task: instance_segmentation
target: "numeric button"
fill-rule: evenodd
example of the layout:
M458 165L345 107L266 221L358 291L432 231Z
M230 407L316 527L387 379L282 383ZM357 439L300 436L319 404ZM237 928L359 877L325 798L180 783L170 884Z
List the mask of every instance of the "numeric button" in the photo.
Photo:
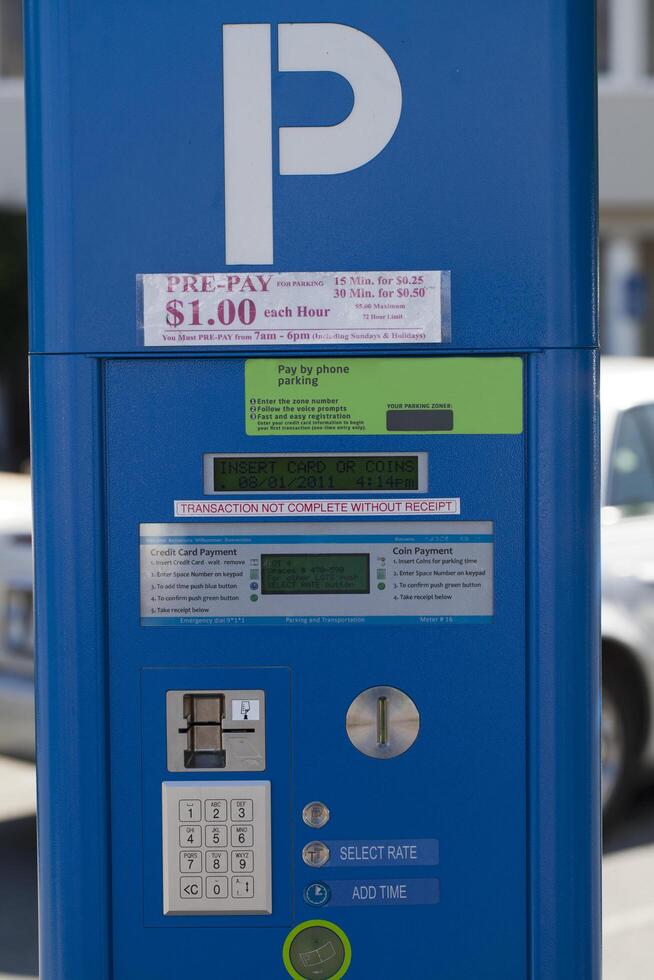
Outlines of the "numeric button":
M209 876L206 879L206 897L209 899L219 899L228 898L229 896L228 878L220 876L221 877Z
M220 826L210 825L205 828L205 841L207 847L228 847L228 832L226 826Z
M202 871L202 853L199 851L191 851L185 850L180 852L180 872L186 874L198 873Z
M202 831L200 825L183 825L179 831L179 843L182 848L190 848L202 846Z
M253 800L233 800L231 803L231 818L233 822L249 822L253 820Z
M234 851L232 854L232 871L236 873L249 873L254 871L254 851Z
M221 873L228 872L228 856L227 851L208 851L206 854L205 863L206 871L212 873Z
M207 800L205 803L205 820L209 823L213 822L222 823L227 821L227 800Z
M244 825L246 826L233 826L231 830L231 843L233 847L241 847L250 848L254 846L254 830L253 826Z
M202 808L200 800L181 800L179 803L179 821L185 823L196 823L202 819Z

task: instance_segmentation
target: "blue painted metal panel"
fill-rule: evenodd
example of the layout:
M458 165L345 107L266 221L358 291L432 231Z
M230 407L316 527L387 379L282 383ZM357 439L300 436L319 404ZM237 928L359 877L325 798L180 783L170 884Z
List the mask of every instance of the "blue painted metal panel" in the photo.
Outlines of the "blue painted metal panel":
M151 741L144 741L142 769L129 761L139 752L140 724L162 726L163 695L150 703L147 717L139 722L135 670L151 666L181 673L181 664L203 668L204 677L221 677L221 666L290 667L292 674L293 794L286 817L273 823L273 862L280 880L293 883L293 908L258 929L254 944L261 970L275 976L284 936L296 923L313 915L301 896L317 873L301 864L300 849L316 834L301 823L302 805L323 798L332 809L332 819L321 835L332 841L439 837L442 900L435 916L433 905L380 910L378 920L370 908L322 910L347 932L353 944L352 977L417 975L438 949L436 964L447 976L495 977L500 967L511 977L527 975L525 614L524 551L525 467L524 436L438 436L253 438L245 435L242 420L244 365L240 358L108 360L106 369L109 632L108 653L111 682L114 881L116 885L115 966L119 978L140 977L156 962L158 978L174 977L183 964L201 973L209 961L205 942L192 943L189 923L153 918L149 901L143 918L119 907L122 893L135 891L141 867L134 867L139 795L167 776L161 761L150 763ZM495 561L495 617L492 623L435 627L396 625L294 627L182 626L142 629L139 618L138 523L170 521L173 498L192 499L200 486L203 451L232 451L359 452L429 450L431 492L462 487L466 520L493 520L497 538ZM408 692L422 708L421 737L410 752L385 766L352 750L343 723L351 700L369 686L388 683ZM243 938L228 919L208 922L227 962L236 963ZM272 759L267 773L275 788L283 784L287 766ZM378 929L398 930L389 946L374 939ZM145 820L143 834L158 834L155 820ZM409 873L422 878L433 869L411 869ZM272 709L267 725L279 724ZM149 889L161 888L158 873Z
M108 753L106 697L104 514L102 399L99 362L89 358L59 357L52 359L31 358L32 445L34 505L36 640L40 945L41 977L106 979L111 978L108 780Z
M359 27L377 40L395 60L404 91L403 113L395 136L378 158L353 173L322 177L280 176L274 167L276 269L285 270L395 269L453 269L454 345L460 348L520 349L593 344L591 269L595 258L588 230L594 218L594 61L592 0L514 0L497 5L478 0L393 4L371 0L287 0L195 1L191 13L172 0L111 1L63 0L54 6L28 1L28 85L33 276L38 276L32 323L32 347L40 351L138 351L135 323L135 276L144 272L213 271L224 267L224 224L221 49L221 24L331 21ZM273 73L274 125L328 125L348 115L352 97L346 82L317 73Z
M425 976L575 980L599 977L599 858L596 373L594 296L595 162L593 0L534 0L389 3L201 0L183 8L172 0L27 2L31 328L37 603L39 810L42 980L122 980L211 975L218 961L237 975L246 949L248 976L284 977L280 948L290 927L315 915L302 896L313 876L298 857L309 834L299 815L303 802L327 797L333 810L328 837L335 840L439 838L440 864L421 871L403 868L396 878L438 877L440 903L407 907L335 907L331 916L352 938L352 980ZM225 263L220 32L222 23L324 21L348 23L371 34L393 56L404 86L404 111L395 138L371 165L337 177L281 177L274 171L276 269L452 268L453 341L446 351L511 351L525 356L525 436L247 438L243 432L243 357L207 351L145 356L136 331L135 280L137 273L221 269ZM199 498L202 452L429 450L433 493L462 494L465 519L494 521L496 612L493 622L439 626L265 627L140 628L138 594L138 524L170 520L172 499ZM225 669L263 675L285 720L273 729L268 774L274 785L275 914L268 922L163 919L158 908L160 817L154 792L165 777L161 694L192 674L220 686ZM395 684L414 694L423 711L421 738L385 771L349 747L342 722L352 696L372 684ZM342 79L273 73L274 126L334 123L348 111L352 97ZM360 879L392 877L365 868Z
M551 351L531 360L528 401L531 421L528 472L529 497L527 531L529 571L528 627L531 916L532 972L535 977L601 976L600 890L601 847L599 751L600 730L599 653L599 527L597 519L599 500L598 392L597 353Z

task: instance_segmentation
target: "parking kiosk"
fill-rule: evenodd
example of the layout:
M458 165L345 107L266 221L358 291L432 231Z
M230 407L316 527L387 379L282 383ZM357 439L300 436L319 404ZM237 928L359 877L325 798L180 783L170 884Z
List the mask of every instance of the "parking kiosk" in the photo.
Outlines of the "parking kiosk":
M42 980L169 980L209 978L568 980L599 977L599 836L596 414L594 9L591 0L348 1L180 0L27 1L33 463L35 502L41 953Z

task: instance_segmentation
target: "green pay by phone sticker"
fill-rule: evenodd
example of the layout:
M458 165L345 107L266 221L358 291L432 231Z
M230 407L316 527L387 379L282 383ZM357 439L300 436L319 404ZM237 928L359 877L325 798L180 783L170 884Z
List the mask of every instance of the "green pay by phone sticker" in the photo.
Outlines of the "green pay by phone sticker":
M521 357L359 358L311 358L250 359L245 362L246 432L250 436L290 435L479 434L521 434L523 426L523 374Z

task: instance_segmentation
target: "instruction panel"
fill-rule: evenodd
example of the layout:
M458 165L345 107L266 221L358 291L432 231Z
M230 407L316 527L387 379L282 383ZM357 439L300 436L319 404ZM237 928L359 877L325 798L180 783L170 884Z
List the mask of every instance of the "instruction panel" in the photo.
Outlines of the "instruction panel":
M139 276L137 282L142 305L143 346L234 346L439 343L449 339L450 313L450 273L437 271L391 271L387 272L333 272L265 273L260 272L149 274Z
M493 525L489 522L419 522L392 522L236 524L141 524L140 535L141 625L176 624L286 624L309 625L407 621L424 624L489 621L493 614Z
M253 436L278 435L348 435L402 433L480 434L518 434L522 432L522 360L517 357L358 358L248 359L245 365L245 410L247 434Z

